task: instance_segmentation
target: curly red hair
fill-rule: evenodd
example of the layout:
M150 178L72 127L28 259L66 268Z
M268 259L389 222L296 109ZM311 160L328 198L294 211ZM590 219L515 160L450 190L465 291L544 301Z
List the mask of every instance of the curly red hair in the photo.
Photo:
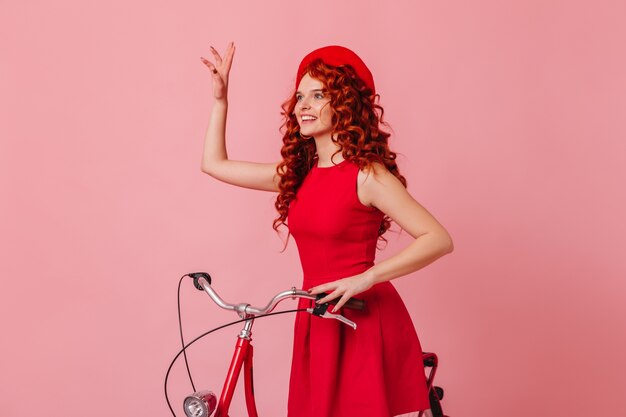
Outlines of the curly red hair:
M382 164L406 186L406 180L399 172L396 162L396 154L390 150L388 143L390 134L380 129L380 125L387 125L383 120L384 109L377 103L379 97L358 77L351 65L329 66L319 59L309 63L306 71L311 77L320 81L324 86L325 93L329 95L332 114L332 138L339 146L337 153L341 153L343 158L357 164L360 169L370 169L374 163ZM316 147L313 138L302 136L294 111L297 101L295 94L282 105L282 114L285 120L281 128L283 135L283 145L281 149L282 160L277 167L279 178L279 192L275 204L279 216L273 221L273 227L276 231L282 225L286 225L290 203L294 200L298 189L315 162L316 156ZM390 228L390 220L386 215L382 220L378 233L383 240L382 235Z

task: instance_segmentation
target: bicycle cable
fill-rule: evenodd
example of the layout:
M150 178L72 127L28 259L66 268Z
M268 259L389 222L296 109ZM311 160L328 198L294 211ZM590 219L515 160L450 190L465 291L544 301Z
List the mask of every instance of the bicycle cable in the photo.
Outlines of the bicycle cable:
M177 297L178 318L179 324L179 329L181 341L181 345L183 348L183 352L185 363L186 369L194 392L196 392L195 386L191 375L189 366L186 352L184 348L185 346L182 327L181 307L180 298L181 286L183 279L190 274L184 274L180 279L178 284Z
M306 312L306 309L299 309L287 310L271 313L269 313L253 317L241 319L219 326L204 333L197 337L187 344L185 345L182 330L182 323L180 307L180 289L182 281L189 274L185 274L181 278L178 285L178 306L179 326L181 338L182 348L173 359L167 370L164 382L164 388L166 401L171 412L174 417L177 417L170 403L167 388L167 384L170 372L174 364L180 355L183 354L185 361L186 367L194 393L196 390L191 375L186 354L186 349L200 339L218 330L250 320L254 320L280 314L300 312Z

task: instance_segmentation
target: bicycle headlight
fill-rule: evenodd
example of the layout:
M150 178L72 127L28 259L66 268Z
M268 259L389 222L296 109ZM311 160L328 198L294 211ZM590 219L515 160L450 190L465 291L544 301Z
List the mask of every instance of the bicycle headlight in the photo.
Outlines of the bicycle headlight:
M207 390L199 391L185 398L183 406L186 417L209 417L215 409L217 404L217 400L215 394Z

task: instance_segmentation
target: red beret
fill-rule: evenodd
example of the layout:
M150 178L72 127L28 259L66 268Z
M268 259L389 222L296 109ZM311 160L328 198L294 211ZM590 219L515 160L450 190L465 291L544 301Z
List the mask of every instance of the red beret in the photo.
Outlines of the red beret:
M358 76L372 91L375 95L375 87L373 77L370 71L361 58L351 50L341 46L333 45L320 48L313 51L304 57L299 66L296 79L296 89L306 72L306 67L312 62L320 58L325 64L333 66L350 65L356 72Z

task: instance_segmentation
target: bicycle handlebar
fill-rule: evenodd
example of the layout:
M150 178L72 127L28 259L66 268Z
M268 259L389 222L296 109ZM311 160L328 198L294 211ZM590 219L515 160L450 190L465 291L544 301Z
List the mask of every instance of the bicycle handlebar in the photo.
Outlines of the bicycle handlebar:
M288 298L303 298L315 300L320 298L326 294L317 295L311 294L306 291L297 289L293 287L289 290L280 292L273 297L265 307L255 307L245 303L234 304L226 303L215 291L211 285L211 277L206 273L193 273L188 275L193 278L195 287L206 292L209 296L220 308L237 312L240 317L250 317L265 314L272 312L278 303ZM350 309L362 310L365 304L363 300L351 298L343 306ZM345 323L350 325L354 328L357 328L354 323L337 314L323 312L322 316L336 318ZM340 300L337 299L329 301L328 304L335 304ZM308 309L310 313L313 309Z

